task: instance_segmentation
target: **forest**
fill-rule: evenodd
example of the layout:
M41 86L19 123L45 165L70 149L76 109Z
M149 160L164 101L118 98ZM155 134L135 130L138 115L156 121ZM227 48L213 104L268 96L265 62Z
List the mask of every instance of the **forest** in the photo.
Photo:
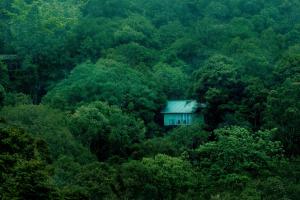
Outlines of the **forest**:
M300 0L0 0L0 200L38 199L79 200L137 199L254 200L298 200L300 196ZM207 106L201 111L204 118L202 123L196 122L191 125L168 128L163 125L161 111L169 100L177 100L193 99Z

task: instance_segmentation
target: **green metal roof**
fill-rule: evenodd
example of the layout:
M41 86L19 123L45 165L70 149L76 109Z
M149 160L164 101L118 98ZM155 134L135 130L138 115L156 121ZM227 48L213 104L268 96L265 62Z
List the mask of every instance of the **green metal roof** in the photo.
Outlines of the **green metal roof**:
M173 101L168 101L166 106L163 110L162 113L166 113L164 114L171 113L194 113L196 110L198 106L198 105L197 101L193 100L171 100Z

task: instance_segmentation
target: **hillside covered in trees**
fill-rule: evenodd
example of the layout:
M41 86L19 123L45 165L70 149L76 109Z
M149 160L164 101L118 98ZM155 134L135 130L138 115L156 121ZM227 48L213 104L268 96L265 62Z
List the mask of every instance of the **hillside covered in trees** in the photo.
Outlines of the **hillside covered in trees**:
M0 199L6 200L17 199L92 199L139 199L256 200L297 200L300 196L300 0L0 0ZM161 112L167 100L194 99L206 105L203 111L204 122L170 129L163 126Z

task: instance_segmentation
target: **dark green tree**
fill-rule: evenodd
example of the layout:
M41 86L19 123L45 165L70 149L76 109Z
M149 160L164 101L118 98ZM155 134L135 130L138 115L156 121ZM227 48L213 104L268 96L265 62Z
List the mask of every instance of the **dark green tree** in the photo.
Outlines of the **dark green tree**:
M130 149L133 144L142 142L145 136L145 128L141 120L138 120L131 116L124 113L118 108L114 106L110 106L105 103L99 102L95 102L85 106L83 106L77 109L75 113L72 115L71 124L71 129L74 135L86 146L90 147L91 151L96 154L99 160L105 160L114 155L125 157L130 154Z
M64 155L73 157L77 161L83 163L88 162L95 159L90 153L88 149L84 148L74 137L70 132L68 128L68 122L67 118L64 113L58 110L53 109L43 105L20 105L13 107L9 106L2 109L0 113L1 117L6 119L6 121L12 124L22 128L29 132L29 134L33 137L42 139L48 144L51 158L55 160Z
M3 87L8 88L9 84L9 76L8 72L7 65L5 65L0 59L0 83Z
M118 190L123 197L130 198L147 199L151 198L160 199L189 198L193 197L193 190L197 185L197 179L196 174L189 162L186 161L180 158L167 156L165 155L159 154L153 158L145 158L141 161L132 161L128 163L123 164L120 172L119 185Z
M160 86L163 88L163 92L168 98L169 99L183 99L185 98L187 93L188 83L189 80L187 75L178 67L172 67L166 64L160 63L156 65L155 65L153 70L154 72L154 77L156 78L157 82L160 82Z
M194 82L192 90L195 97L201 102L207 103L207 107L204 114L205 120L207 124L209 129L213 129L217 127L220 123L226 123L225 119L226 115L234 113L237 107L241 100L241 94L244 89L244 87L241 81L240 76L238 72L237 67L233 60L225 56L216 55L210 58L205 64L206 65L200 67L200 69L195 72L193 78Z
M242 191L251 180L255 178L261 178L271 176L269 175L278 173L279 166L283 165L283 150L280 142L275 142L271 140L275 131L261 131L253 133L244 128L237 127L218 129L214 132L217 137L216 141L206 143L195 150L195 154L191 156L192 161L206 177L206 182L210 196L216 192L233 191Z
M58 197L55 188L51 185L50 180L49 172L46 167L44 159L46 155L38 147L38 142L22 130L16 127L1 123L0 126L0 167L1 171L0 178L0 199L53 199Z
M276 89L271 91L268 97L267 105L267 109L265 113L265 122L267 127L272 127L277 128L277 134L275 135L276 139L280 140L283 144L287 153L294 155L299 155L300 151L299 147L300 137L300 118L299 114L300 106L299 99L300 101L300 77L296 76L295 78L289 78L281 85Z
M137 116L145 121L146 125L154 121L156 116L159 112L165 101L165 95L161 92L161 88L156 83L152 76L147 76L149 73L142 73L132 69L121 63L111 60L100 60L95 64L87 63L77 66L72 72L68 78L64 80L55 87L45 96L44 101L45 103L57 108L68 109L73 109L84 103L87 103L99 100L107 102L111 105L117 105L122 109Z
M4 87L0 84L0 107L2 107L3 106L6 94Z

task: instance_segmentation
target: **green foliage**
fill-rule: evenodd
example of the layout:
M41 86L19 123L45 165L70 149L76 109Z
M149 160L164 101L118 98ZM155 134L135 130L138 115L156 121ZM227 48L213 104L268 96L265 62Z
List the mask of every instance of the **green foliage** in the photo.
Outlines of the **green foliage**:
M32 100L29 95L27 95L23 93L6 93L5 100L4 102L5 106L10 106L25 105L32 104Z
M300 78L300 3L296 0L209 0L8 0L0 0L0 172L0 199L222 199L226 200L253 199L299 199L299 188ZM204 125L197 122L191 126L184 126L173 129L162 127L162 116L160 112L167 99L195 99L207 106L199 111L204 117Z
M0 83L3 87L7 88L9 84L9 76L7 67L0 59Z
M217 136L217 141L209 142L199 147L192 155L192 162L198 167L201 172L207 176L208 184L212 191L233 190L242 190L252 178L270 176L274 170L282 164L283 152L280 142L276 142L270 141L274 133L271 131L261 131L254 133L251 132L246 129L238 127L233 127L231 128L218 129L213 133Z
M173 22L169 22L168 24L161 26L155 34L160 46L166 48L173 43L178 39L184 36L186 29L179 21L175 21Z
M195 90L200 97L205 98L205 96L204 96L208 89L213 88L220 89L228 89L235 85L237 85L237 66L235 66L233 60L225 56L219 55L218 55L211 57L205 64L205 65L200 67L199 71L195 71L195 77L196 81ZM205 99L200 99L203 100Z
M210 134L202 129L201 125L195 124L191 126L186 126L180 127L170 131L162 137L157 137L147 140L140 144L133 147L134 151L132 156L137 159L139 159L143 157L154 156L157 154L164 154L172 156L180 156L187 153L192 151L208 141Z
M113 155L124 156L128 156L129 151L131 145L141 142L144 138L145 134L145 128L143 124L140 120L136 120L133 116L128 115L124 113L118 108L114 106L108 106L107 104L100 102L95 102L85 106L83 106L77 109L75 113L72 115L71 124L71 129L73 134L85 145L90 147L91 151L96 154L99 160L105 160Z
M300 73L300 47L298 46L293 46L295 47L291 48L286 52L285 51L284 57L280 60L278 65L274 72L275 74L275 80L279 82L280 83L284 82L287 78L291 78L296 75L299 75Z
M114 177L116 173L114 169L105 164L103 164L96 162L92 162L86 165L80 165L73 160L67 157L61 157L54 165L55 169L54 180L57 185L61 188L61 196L65 199L116 199L114 194L112 190L112 186L114 183Z
M20 80L20 85L16 84L16 86L19 90L18 85L23 91L37 97L36 98L35 102L39 102L41 93L42 95L45 89L51 85L56 79L64 77L66 69L65 66L73 66L73 60L66 48L68 41L74 36L72 31L77 25L81 16L80 9L80 3L77 1L60 1L56 0L48 1L40 0L34 1L16 0L11 3L12 10L8 11L10 17L8 29L9 29L9 38L11 41L11 46L21 59L24 59L21 74L16 71L17 80ZM30 60L30 64L28 63L28 59Z
M38 150L36 140L31 137L21 129L1 123L0 128L0 167L1 171L0 178L0 199L52 199L56 196L55 191L51 184L49 182L49 173L46 168L46 164L43 160L44 154Z
M46 56L42 59L57 61L59 54L58 50L60 50L61 46L71 34L70 29L76 25L80 16L80 4L75 4L75 1L60 1L54 0L49 2L40 0L34 1L30 4L22 0L15 0L12 5L14 12L11 13L12 17L11 21L12 25L10 26L14 44L21 55L30 54L35 60L37 56ZM64 37L57 37L62 35ZM48 51L46 55L44 54Z
M143 142L143 143L132 146L133 151L132 156L133 159L141 159L144 157L154 156L158 154L165 154L170 156L174 156L180 154L175 148L173 143L169 140L165 138L161 137L153 137L155 138L148 139Z
M125 0L92 0L88 1L83 11L84 14L87 15L92 18L101 17L118 17L123 16L123 17L127 15L128 11L130 8L130 2L129 2Z
M228 18L230 12L229 11L228 7L225 5L219 2L211 2L207 7L207 12L206 14L211 17L213 17L219 19L224 19Z
M116 41L117 44L137 43L142 45L148 47L155 45L156 45L156 43L153 38L156 30L155 28L148 19L141 15L132 15L127 18L121 21L121 27L114 33L114 37Z
M75 140L73 135L69 131L66 117L61 111L52 109L46 106L42 105L34 106L36 105L21 105L14 107L4 107L1 112L0 115L3 118L8 122L19 127L23 128L27 131L34 137L43 139L48 144L51 156L51 158L55 160L59 157L63 155L67 155L72 157L80 162L86 162L94 159L93 158L86 149Z
M263 81L257 78L246 78L243 82L247 85L244 90L244 93L243 98L241 101L241 105L239 106L238 113L240 116L251 124L250 126L247 127L252 127L254 131L255 130L259 130L263 123L263 112L265 111L266 107L266 101L268 94L268 90Z
M240 79L238 74L237 67L234 63L233 60L227 57L218 55L210 58L199 70L194 73L194 79L193 92L201 102L205 102L209 105L206 109L204 114L205 120L210 129L216 128L220 124L218 123L224 122L225 115L228 114L233 113L236 108L236 104L239 104L240 98L240 93L243 92L243 85Z
M287 195L286 189L284 183L281 179L280 177L271 177L261 182L259 186L260 186L260 190L261 190L263 194L262 197L265 199L274 199L272 198L283 199L288 198Z
M159 86L157 89L154 81L146 77L146 75L129 68L124 64L109 60L101 60L96 64L86 63L78 66L74 69L68 78L60 83L47 94L44 100L44 102L54 107L66 109L73 109L77 106L84 103L91 102L99 100L108 102L110 104L117 105L123 109L140 117L147 123L152 121L156 113L161 107L165 99L161 94Z
M75 36L70 42L69 46L72 55L77 55L77 59L80 61L85 61L85 59L90 59L96 61L103 55L105 50L115 45L114 38L112 35L113 32L117 31L120 24L120 20L109 20L102 18L83 18L79 23L77 27L76 26Z
M4 87L0 84L0 107L2 107L3 106L6 94Z
M109 165L105 164L97 163L95 162L82 167L74 182L75 185L77 185L81 186L84 190L88 192L90 200L91 199L117 199L117 195L113 193L113 186L115 179L115 174L116 174L115 170L110 167Z
M120 195L127 197L125 198L144 199L152 198L159 199L172 199L180 197L182 195L188 198L191 192L195 187L197 183L196 174L188 162L180 158L171 157L164 155L160 154L152 158L145 158L141 161L132 161L123 165L122 165L120 177Z
M22 63L21 66L22 73L19 72L21 71L17 71L12 75L17 79L22 81L15 82L14 87L15 90L20 90L25 93L30 95L32 99L33 102L37 103L38 101L41 84L39 80L38 67L38 65L34 64L33 63L32 59L30 57L26 57Z
M281 141L282 141L285 147L286 151L290 154L298 155L300 152L299 146L300 138L300 105L299 101L300 97L300 89L299 85L300 79L298 76L294 78L288 79L280 86L276 89L271 91L267 103L267 109L265 113L265 119L267 127L274 127L278 128L277 133L275 137Z
M210 135L207 131L203 131L201 126L197 124L194 124L190 126L185 126L177 128L170 132L164 137L172 143L177 151L183 153L184 151L191 150L195 149L201 145L206 143L207 142Z
M107 57L114 60L125 63L134 68L147 69L145 66L150 66L154 64L157 58L154 51L138 44L136 43L131 43L127 44L121 45L112 50L108 53Z
M178 67L172 67L166 64L161 63L154 66L154 75L156 79L160 82L161 86L163 89L163 93L166 94L169 99L178 99L183 98L186 96L186 92L188 87L188 78L184 72Z

